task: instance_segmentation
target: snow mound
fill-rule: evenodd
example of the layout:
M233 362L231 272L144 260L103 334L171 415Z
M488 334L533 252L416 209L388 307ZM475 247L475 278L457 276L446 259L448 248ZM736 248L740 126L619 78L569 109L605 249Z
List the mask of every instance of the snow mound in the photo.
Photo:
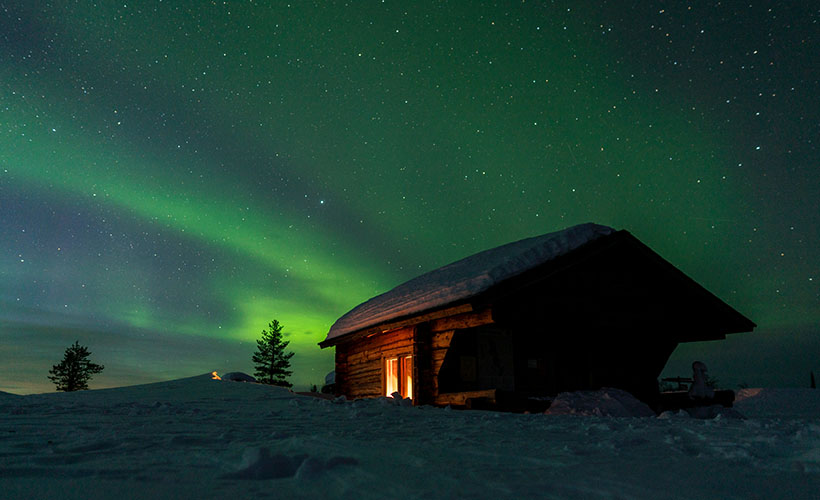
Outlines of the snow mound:
M248 448L244 452L237 471L223 475L223 478L232 479L260 480L293 477L307 456L303 455L288 456L280 454L272 455L268 448L260 447L262 448Z
M257 383L257 381L254 377L242 372L229 372L221 376L222 381L229 381L246 382Z
M556 258L600 237L614 233L614 229L601 225L587 223L574 226L564 230L522 240L504 245L478 253L412 279L359 305L340 318L331 326L326 341L374 325L400 317L422 312L472 297L503 281Z
M272 454L267 447L253 447L245 450L236 471L221 476L226 479L261 480L287 478L291 477L299 480L314 479L326 471L345 465L355 465L359 463L355 458L339 456L328 459L313 457L303 454L298 454L290 456L282 454Z
M618 417L655 417L654 411L629 393L620 389L610 388L604 388L594 391L580 391L559 393L545 413L549 415L576 415Z
M820 390L805 388L748 388L739 390L736 396L734 407L744 415L754 418L762 417L767 418L797 418L801 417L816 418L820 415Z

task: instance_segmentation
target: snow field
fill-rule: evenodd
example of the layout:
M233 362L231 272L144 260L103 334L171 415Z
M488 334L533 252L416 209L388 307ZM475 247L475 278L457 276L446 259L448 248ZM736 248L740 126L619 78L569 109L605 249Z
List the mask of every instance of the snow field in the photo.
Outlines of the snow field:
M815 390L763 391L741 399L736 408L750 418L699 420L673 413L664 417L627 418L571 415L527 415L400 406L391 400L331 401L295 395L284 389L255 384L212 380L207 375L168 382L115 389L0 398L0 496L4 499L41 498L90 498L123 500L133 498L572 498L582 499L682 498L820 498L820 397Z

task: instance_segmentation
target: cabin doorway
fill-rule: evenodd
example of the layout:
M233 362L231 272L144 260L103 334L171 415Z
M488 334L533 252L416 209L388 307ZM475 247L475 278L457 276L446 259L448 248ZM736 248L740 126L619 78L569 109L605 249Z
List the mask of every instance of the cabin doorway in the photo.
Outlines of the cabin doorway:
M402 398L413 399L413 356L396 356L398 357L385 358L383 362L383 395L389 397L398 392Z

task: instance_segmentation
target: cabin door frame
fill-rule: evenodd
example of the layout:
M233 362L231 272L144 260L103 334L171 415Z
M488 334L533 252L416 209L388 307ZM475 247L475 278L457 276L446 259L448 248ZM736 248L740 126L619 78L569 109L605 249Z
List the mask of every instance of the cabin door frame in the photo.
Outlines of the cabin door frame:
M407 353L394 356L386 356L382 358L381 363L382 387L382 396L391 397L393 392L398 392L402 398L406 398L413 399L415 387L414 378L414 357L412 353Z

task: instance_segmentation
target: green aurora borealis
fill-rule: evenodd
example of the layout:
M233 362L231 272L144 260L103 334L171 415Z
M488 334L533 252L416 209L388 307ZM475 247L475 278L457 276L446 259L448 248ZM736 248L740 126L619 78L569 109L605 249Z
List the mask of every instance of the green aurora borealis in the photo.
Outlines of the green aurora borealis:
M693 357L702 358L721 381L757 385L806 385L809 369L820 373L820 154L818 10L802 3L692 6L645 2L626 8L614 3L511 2L492 5L467 2L221 2L175 1L113 2L20 0L0 3L0 358L5 373L0 390L22 393L54 390L45 373L72 341L79 339L107 369L92 381L91 388L161 380L211 371L251 371L254 340L273 317L283 323L292 347L295 387L320 384L332 366L333 352L316 347L336 318L362 301L416 275L495 245L589 221L627 229L664 257L759 325L758 330L722 342L681 347L666 370L683 376Z

